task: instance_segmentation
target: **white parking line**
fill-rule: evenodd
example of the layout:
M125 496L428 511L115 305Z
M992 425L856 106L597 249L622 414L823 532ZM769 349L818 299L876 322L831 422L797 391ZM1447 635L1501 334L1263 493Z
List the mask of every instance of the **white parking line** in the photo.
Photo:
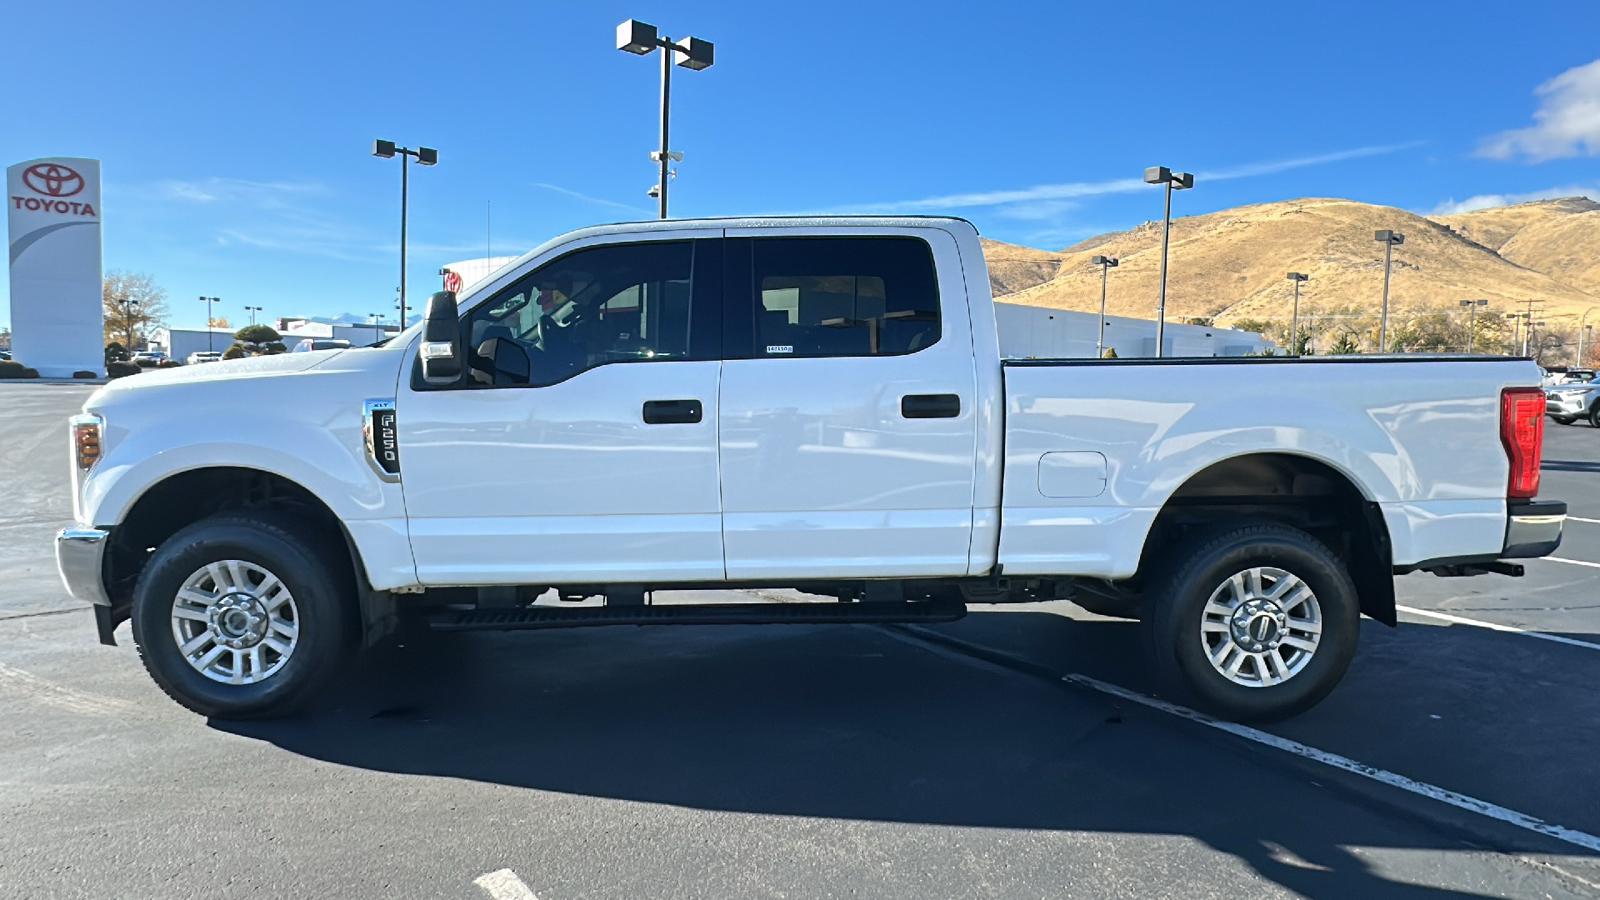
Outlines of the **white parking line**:
M1600 524L1600 519L1587 518L1569 515L1566 518L1570 521L1574 521L1595 524Z
M1254 742L1290 753L1465 810L1476 813L1593 851L1600 851L1600 837L1544 821L1510 809L1400 775L1245 726L1216 719L1191 709L1154 698L1082 675L1070 674L1062 677L1063 681L1086 687L1224 731Z
M1599 644L1547 633L1527 630L1505 625L1432 611L1397 605L1397 609L1411 614L1439 619L1454 623L1474 626L1504 632L1595 650L1600 650Z
M482 889L494 900L539 900L533 891L508 867L481 876L474 880L474 884Z
M1056 675L1044 667L974 643L916 626L902 626L894 630L926 646L975 658L1036 677L1043 675L1120 698L1208 726L1260 744L1280 750L1462 809L1476 813L1586 849L1600 852L1600 837L1544 821L1520 812L1423 782L1246 726L1221 720L1189 708L1152 697L1081 674Z
M1546 560L1575 565L1589 567L1600 568L1600 563L1577 560L1555 557L1541 557Z

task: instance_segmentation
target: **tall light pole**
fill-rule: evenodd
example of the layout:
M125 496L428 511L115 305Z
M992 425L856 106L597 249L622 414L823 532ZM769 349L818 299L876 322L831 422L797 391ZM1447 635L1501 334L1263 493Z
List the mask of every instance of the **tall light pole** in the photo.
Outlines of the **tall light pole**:
M207 303L207 318L208 346L208 352L214 352L214 334L212 330L213 317L212 312L212 304L216 302L220 302L220 298L200 296L200 300Z
M1173 190L1193 188L1194 176L1189 173L1175 173L1165 167L1147 167L1144 172L1144 181L1148 184L1164 184L1164 210L1159 279L1158 311L1155 355L1159 358L1164 356L1164 340L1165 308L1171 211L1171 197Z
M1382 353L1387 352L1386 336L1392 251L1393 247L1404 243L1405 237L1402 233L1391 230L1377 230L1375 234L1375 240L1385 243L1386 248L1383 293L1380 322L1380 331L1378 352Z
M1309 276L1299 272L1289 272L1286 277L1294 283L1294 296L1291 321L1290 338L1290 349L1293 356L1301 356L1301 347L1298 332L1298 306L1301 284L1309 280Z
M134 331L135 323L134 318L135 314L134 309L141 301L130 299L124 299L120 301L123 308L125 323L125 329L127 342L126 349L130 356L134 351Z
M263 308L259 306L245 306L244 309L250 312L250 323L253 327L256 323L256 313L263 310Z
M1532 320L1530 315L1527 328L1524 335L1523 350L1523 355L1531 357L1536 347L1533 343L1533 338L1536 326L1542 327L1546 324L1543 320L1537 321Z
M374 342L382 341L381 324L380 315L377 313L369 313L374 329Z
M1470 354L1474 351L1475 343L1475 317L1476 307L1487 306L1488 299L1477 299L1475 300L1460 300L1458 305L1469 309L1469 339L1466 352Z
M1584 351L1586 343L1590 343L1585 340L1587 334L1592 333L1592 327L1586 324L1587 316L1597 308L1591 305L1584 313L1580 319L1579 342L1577 365L1581 367L1585 365L1584 360Z
M431 166L437 164L437 151L431 148L421 147L414 149L399 147L392 141L374 140L372 146L372 156L384 158L392 158L398 153L402 158L402 198L400 222L400 319L402 326L406 319L406 272L408 188L408 166L409 158L415 158L420 165Z
M1090 263L1102 266L1102 291L1099 320L1097 346L1097 358L1104 358L1105 346L1106 284L1107 275L1109 268L1119 266L1118 258L1101 255L1094 255Z
M617 49L643 56L661 48L660 133L659 150L651 152L651 160L658 162L658 183L649 194L658 199L658 218L668 218L668 198L669 164L682 161L682 154L669 148L670 78L671 64L698 71L713 65L714 47L711 42L692 37L685 38L681 44L666 36L659 35L656 26L630 19L618 25L616 35Z

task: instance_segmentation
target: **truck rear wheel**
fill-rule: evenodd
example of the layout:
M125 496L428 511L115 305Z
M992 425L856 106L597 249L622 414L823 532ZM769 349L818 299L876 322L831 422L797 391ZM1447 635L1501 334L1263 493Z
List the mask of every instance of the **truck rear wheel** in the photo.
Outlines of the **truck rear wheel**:
M226 718L260 718L287 714L310 698L339 667L354 634L349 580L338 558L299 535L305 530L297 520L271 511L254 514L227 514L206 519L179 531L157 549L138 579L132 609L133 635L145 666L158 685L178 703L202 715Z
M1271 721L1297 715L1324 699L1341 680L1356 650L1359 633L1359 603L1355 588L1338 557L1310 534L1274 522L1214 528L1183 543L1171 557L1172 562L1153 580L1141 626L1161 692L1223 718L1238 721Z

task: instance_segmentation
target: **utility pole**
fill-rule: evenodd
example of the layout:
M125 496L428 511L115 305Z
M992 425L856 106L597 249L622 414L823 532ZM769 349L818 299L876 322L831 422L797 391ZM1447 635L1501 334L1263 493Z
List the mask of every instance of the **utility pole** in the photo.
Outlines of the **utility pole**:
M1298 330L1298 304L1301 284L1309 280L1309 276L1296 272L1289 272L1286 277L1294 283L1294 295L1290 334L1290 351L1292 355L1297 357L1301 355L1301 348Z

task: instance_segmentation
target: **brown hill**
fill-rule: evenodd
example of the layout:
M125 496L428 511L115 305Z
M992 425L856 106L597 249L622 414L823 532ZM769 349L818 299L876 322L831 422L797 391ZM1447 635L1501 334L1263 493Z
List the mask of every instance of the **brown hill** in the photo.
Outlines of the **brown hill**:
M1600 295L1600 204L1596 204L1596 209L1539 222L1521 230L1499 249L1503 257L1522 266L1542 272L1560 282L1590 293Z
M1447 225L1466 237L1499 252L1518 233L1530 227L1564 219L1573 215L1600 210L1600 204L1585 197L1569 197L1494 207L1462 213L1432 216L1432 220Z
M1051 252L984 238L980 238L994 295L1011 294L1048 281L1058 274L1062 256Z
M1525 309L1529 299L1545 319L1577 318L1600 298L1503 257L1481 241L1406 210L1337 199L1308 198L1238 207L1204 215L1173 220L1167 307L1169 320L1203 317L1267 319L1287 323L1293 289L1284 274L1292 269L1312 278L1302 288L1302 309L1346 309L1377 314L1383 281L1383 247L1372 239L1374 230L1388 228L1404 232L1407 243L1395 249L1390 295L1391 309L1460 311L1460 299L1487 298L1494 313ZM1091 311L1099 304L1099 268L1088 261L1095 252L1118 256L1122 264L1110 274L1108 313L1153 318L1156 307L1161 223L1147 222L1131 230L1096 236L1059 252L1059 273L1052 279L1007 295L1008 302ZM1526 216L1525 228L1551 218L1547 212ZM1577 235L1562 246L1580 247Z

